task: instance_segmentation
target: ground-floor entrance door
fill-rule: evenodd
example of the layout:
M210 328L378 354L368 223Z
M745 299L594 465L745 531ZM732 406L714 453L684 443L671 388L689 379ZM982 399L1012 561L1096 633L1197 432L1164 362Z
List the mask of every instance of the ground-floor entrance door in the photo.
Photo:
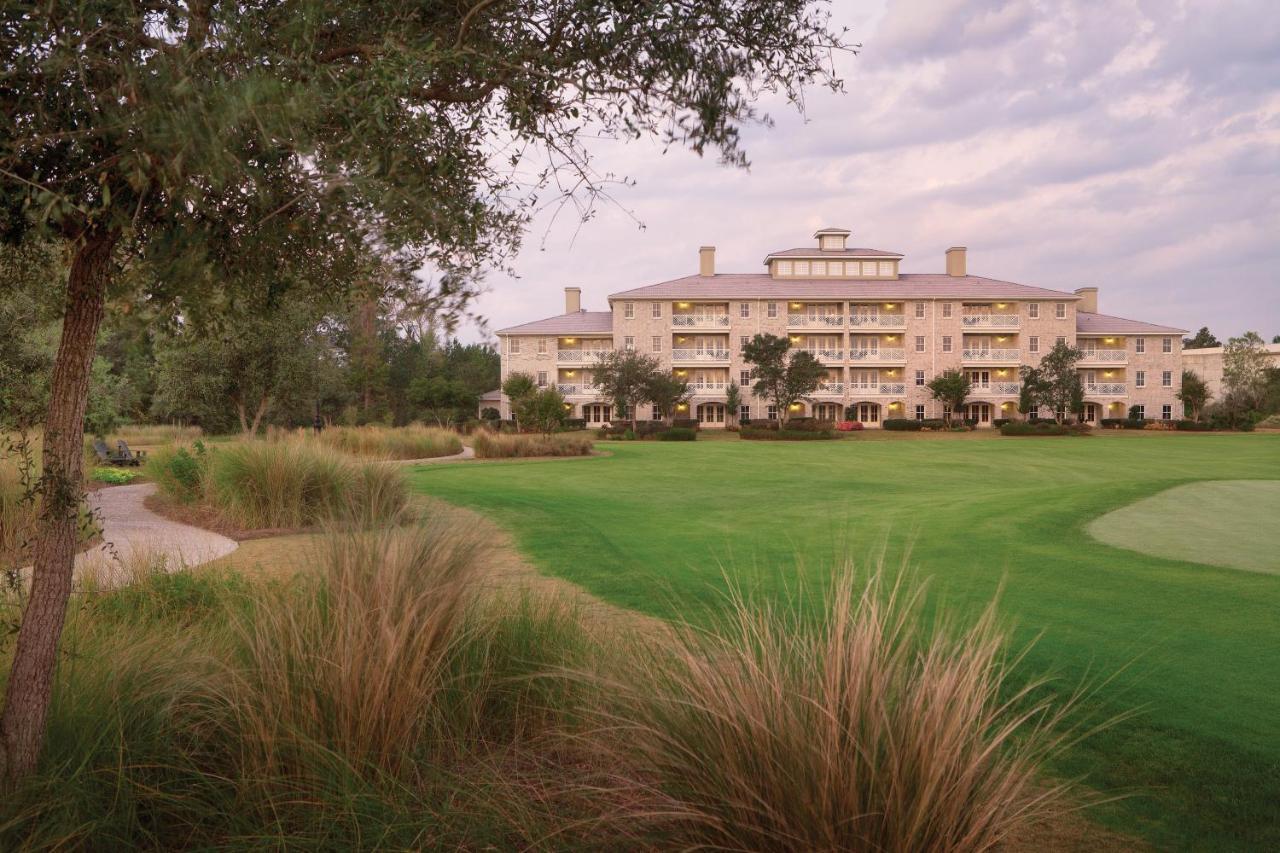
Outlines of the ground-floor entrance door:
M856 419L864 424L878 424L880 420L880 405L876 403L860 403L855 406L856 414Z
M966 417L973 420L976 420L979 426L990 426L992 418L992 408L989 403L970 403L966 408Z
M1098 416L1099 407L1093 403L1085 403L1083 417L1085 423L1094 424L1098 423Z
M824 402L815 404L813 411L815 419L829 421L841 420L841 408L840 404L829 402Z
M611 421L612 406L609 404L590 404L584 406L584 415L588 423L597 426Z
M697 415L699 423L703 425L717 427L721 427L725 424L726 408L725 404L719 403L705 403L697 405Z

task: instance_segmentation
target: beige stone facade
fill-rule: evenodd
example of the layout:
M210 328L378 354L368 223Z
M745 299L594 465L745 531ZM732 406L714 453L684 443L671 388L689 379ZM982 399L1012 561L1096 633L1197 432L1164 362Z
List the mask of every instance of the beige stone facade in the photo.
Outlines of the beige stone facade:
M1217 347L1182 350L1181 368L1196 372L1206 383L1214 401L1220 401L1224 396L1223 359L1224 347ZM1266 344L1266 348L1269 355L1270 363L1273 368L1280 368L1280 344Z
M946 369L966 370L974 384L967 413L985 427L1000 417L1017 417L1020 367L1034 364L1061 339L1087 352L1079 367L1086 384L1087 418L1123 417L1131 405L1142 405L1147 418L1178 417L1182 330L1097 314L1097 288L1065 292L970 275L966 248L949 248L941 274L899 274L901 254L848 247L846 229L821 229L815 245L768 254L763 274L716 273L713 247L700 248L696 275L610 295L608 312L581 311L576 288L566 293L566 314L500 331L503 377L520 370L544 384L558 384L577 415L597 424L613 417L607 402L594 393L583 348L630 347L658 358L663 366L690 380L694 390L687 414L712 427L724 425L726 385L738 382L747 418L770 418L779 414L750 393L749 366L742 358L743 343L758 333L785 335L828 367L829 380L792 412L827 418L852 418L874 428L887 418L936 418L945 414L924 385Z

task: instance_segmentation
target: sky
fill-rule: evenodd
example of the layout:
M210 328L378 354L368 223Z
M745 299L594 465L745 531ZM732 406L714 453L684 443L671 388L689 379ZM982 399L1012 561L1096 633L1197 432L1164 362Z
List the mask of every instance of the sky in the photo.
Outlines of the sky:
M510 275L491 271L476 309L491 330L564 312L564 286L581 286L584 309L607 310L607 294L695 273L700 245L715 245L720 272L761 272L768 251L814 244L813 230L827 225L852 229L849 245L901 252L903 272L943 272L946 247L967 245L969 273L1057 289L1097 286L1101 312L1194 330L1206 325L1221 339L1254 329L1269 340L1280 333L1280 14L1275 0L972 0L835 0L832 14L862 48L836 60L845 92L809 91L803 115L781 100L761 102L776 124L743 133L751 168L737 169L648 141L592 143L597 171L628 177L585 224L568 212L535 216ZM471 323L458 332L464 340L487 340L482 328Z

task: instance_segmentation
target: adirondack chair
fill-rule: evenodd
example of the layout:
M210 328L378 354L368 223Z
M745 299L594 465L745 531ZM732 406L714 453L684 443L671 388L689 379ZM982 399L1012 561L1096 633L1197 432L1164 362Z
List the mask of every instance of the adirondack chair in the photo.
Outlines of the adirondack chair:
M100 462L108 465L117 466L123 466L129 464L122 459L118 455L111 452L104 441L100 438L95 438L93 444L94 450Z
M119 464L136 467L141 465L145 460L146 455L145 451L136 453L132 452L124 440L117 441L117 458L123 461Z

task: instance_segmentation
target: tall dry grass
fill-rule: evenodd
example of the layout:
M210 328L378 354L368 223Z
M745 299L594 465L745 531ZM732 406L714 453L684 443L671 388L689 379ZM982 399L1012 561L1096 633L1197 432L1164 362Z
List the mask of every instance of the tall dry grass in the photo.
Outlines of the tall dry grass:
M932 627L921 615L919 594L875 580L860 589L850 571L835 582L819 620L814 624L794 610L736 600L726 623L714 631L681 629L674 644L639 657L615 690L617 702L603 720L615 730L619 761L632 767L665 801L679 847L749 850L961 851L986 850L1063 809L1067 786L1043 782L1042 763L1065 745L1067 708L1034 698L1035 683L1005 695L1015 660L1006 656L1007 640L990 607L970 628Z
M395 428L374 426L334 427L323 430L316 438L322 445L354 455L372 458L405 460L446 456L461 452L463 445L458 434L450 430L413 424L409 426Z
M481 431L474 434L473 447L477 458L517 458L559 456L576 456L589 455L595 446L589 437L578 435L499 434Z
M131 447L160 445L192 442L203 437L203 430L198 426L190 426L174 424L133 424L121 426L108 435L110 446L114 449L114 441L125 440Z

